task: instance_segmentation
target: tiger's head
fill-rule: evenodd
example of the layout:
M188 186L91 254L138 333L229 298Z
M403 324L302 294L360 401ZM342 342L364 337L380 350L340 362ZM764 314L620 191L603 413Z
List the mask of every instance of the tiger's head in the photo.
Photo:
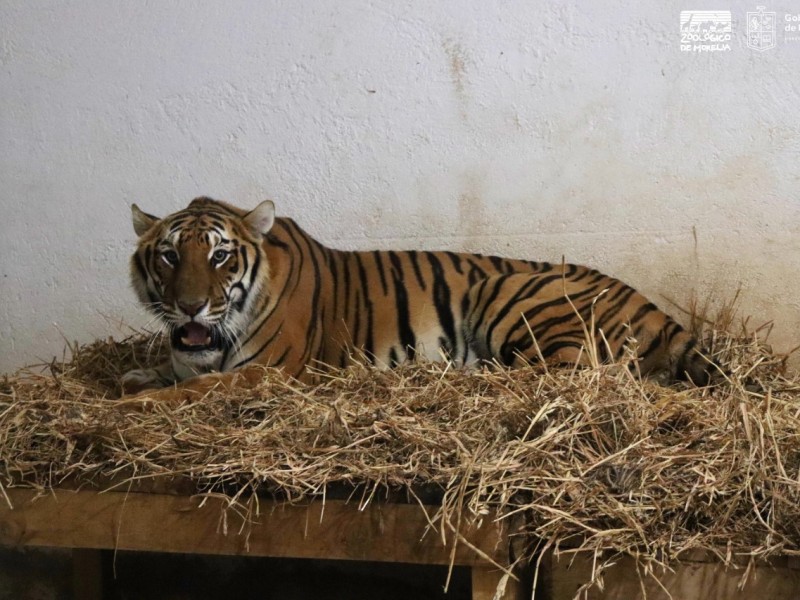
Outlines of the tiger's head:
M266 292L263 282L269 277L268 264L262 242L275 220L274 204L266 200L249 212L209 198L196 198L187 208L160 219L141 211L136 204L131 205L134 230L139 237L137 248L131 259L132 284L140 300L166 328L170 338L174 366L198 373L219 368L225 349L236 345L237 338L246 328L259 295Z

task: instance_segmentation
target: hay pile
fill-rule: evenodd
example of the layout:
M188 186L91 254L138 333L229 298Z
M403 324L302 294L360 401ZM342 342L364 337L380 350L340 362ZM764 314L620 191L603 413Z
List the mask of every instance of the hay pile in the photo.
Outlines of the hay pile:
M71 361L51 364L45 372L26 371L0 380L0 490L2 486L117 485L151 480L183 482L190 492L224 493L238 501L254 491L274 493L290 500L321 495L333 484L356 485L359 501L367 502L387 490L403 490L412 500L421 488L438 490L441 507L434 521L446 533L459 521L496 513L522 526L528 559L543 548L578 547L613 559L616 553L632 553L646 569L674 559L687 550L707 549L726 561L739 554L755 557L800 553L800 378L784 374L784 357L774 356L751 334L740 336L711 332L706 341L729 373L727 382L715 388L665 387L636 378L625 367L609 366L571 370L540 369L455 371L443 365L418 364L383 372L359 366L327 376L318 387L306 387L268 374L262 386L143 412L118 406L118 377L132 366L156 362L163 349L141 337L74 348ZM758 382L763 391L747 392L744 382Z

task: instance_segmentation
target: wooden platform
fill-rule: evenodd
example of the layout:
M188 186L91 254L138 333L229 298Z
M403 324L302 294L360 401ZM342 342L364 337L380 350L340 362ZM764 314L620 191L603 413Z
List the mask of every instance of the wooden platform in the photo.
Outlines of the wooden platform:
M581 600L632 600L645 597L651 600L796 600L800 597L800 559L792 557L779 557L764 563L749 565L746 560L736 560L737 566L727 568L716 559L704 552L698 552L684 558L670 570L656 569L655 575L659 581L651 577L641 578L632 557L621 558L605 573L603 590L595 587L580 593ZM591 577L593 559L584 555L574 556L565 553L558 561L550 555L546 569L548 582L545 600L571 600Z
M162 494L58 490L40 496L30 489L9 489L5 499L0 493L0 545L73 548L74 598L93 599L102 597L100 552L110 549L205 554L325 559L464 566L471 570L473 600L519 600L530 595L498 565L508 568L510 547L508 531L488 518L478 527L463 530L459 544L444 544L436 528L431 528L421 506L373 502L361 511L356 503L333 500L296 505L261 500L257 517L248 519L232 508L225 509L227 499ZM640 580L633 558L623 558L606 573L604 589L592 588L580 596L592 600L631 600L637 598L696 600L726 600L730 599L793 600L800 597L800 558L784 557L772 560L768 565L751 566L745 586L740 586L746 566L726 569L710 556L689 556L670 570L656 574L659 580ZM570 600L591 577L592 560L583 555L573 556L566 552L559 560L551 555L544 558L537 600Z
M247 519L233 508L224 509L228 500L221 498L203 498L163 494L56 490L43 496L26 489L5 490L13 508L0 496L0 544L11 546L44 546L76 549L74 563L76 571L74 594L76 598L99 598L101 588L99 551L104 549L280 557L378 561L423 564L450 564L470 567L472 574L473 600L514 599L521 597L519 584L496 565L508 565L509 542L505 530L488 519L480 526L464 530L459 543L445 545L418 505L371 503L361 511L356 504L332 501L293 505L260 500L259 516ZM506 587L503 593L495 596L502 579Z

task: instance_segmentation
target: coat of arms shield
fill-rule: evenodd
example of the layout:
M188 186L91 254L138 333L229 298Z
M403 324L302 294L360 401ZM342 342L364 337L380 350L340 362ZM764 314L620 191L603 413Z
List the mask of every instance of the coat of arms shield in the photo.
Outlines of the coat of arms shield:
M775 47L776 43L776 12L764 12L764 6L757 6L757 12L747 12L747 46L752 49L759 51L764 51Z

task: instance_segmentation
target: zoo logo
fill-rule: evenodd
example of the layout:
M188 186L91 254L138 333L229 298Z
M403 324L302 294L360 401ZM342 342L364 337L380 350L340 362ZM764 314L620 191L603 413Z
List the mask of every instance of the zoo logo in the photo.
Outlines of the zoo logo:
M689 10L680 12L681 43L680 48L681 52L718 52L731 50L732 20L730 11L712 11Z
M765 6L757 6L757 12L747 12L747 46L752 49L761 52L774 48L776 44L776 12L764 12Z

